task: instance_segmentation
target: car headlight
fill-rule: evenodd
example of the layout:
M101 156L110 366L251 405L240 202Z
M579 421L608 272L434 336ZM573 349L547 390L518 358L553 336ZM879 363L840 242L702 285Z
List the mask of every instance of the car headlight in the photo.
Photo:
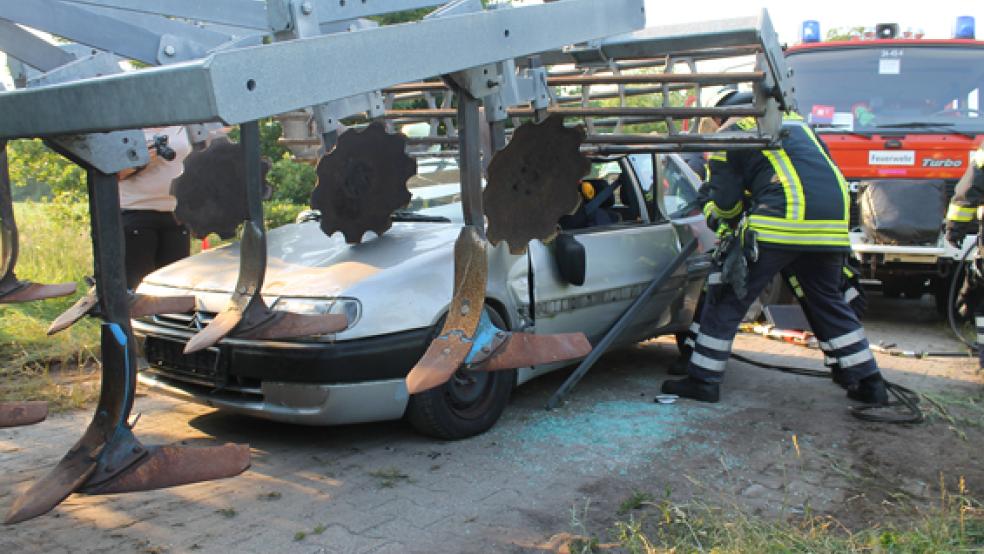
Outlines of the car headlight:
M272 306L273 310L290 312L305 315L342 314L346 316L348 323L348 328L352 328L357 323L361 316L361 304L357 299L349 298L316 299L311 298L281 297Z

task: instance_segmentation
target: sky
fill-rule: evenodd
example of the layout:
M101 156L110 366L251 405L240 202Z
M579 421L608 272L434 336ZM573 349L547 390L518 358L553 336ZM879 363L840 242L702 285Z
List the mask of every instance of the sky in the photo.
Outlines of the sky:
M909 27L924 29L926 38L947 38L951 36L953 23L958 15L975 16L978 40L984 39L984 0L934 0L924 3L918 0L825 0L817 2L778 1L702 0L692 3L663 0L645 0L647 12L647 26L651 26L755 15L763 8L767 9L781 42L792 44L799 41L799 31L802 21L812 19L820 22L822 36L826 36L828 30L835 27L873 26L877 23L898 23L903 31Z

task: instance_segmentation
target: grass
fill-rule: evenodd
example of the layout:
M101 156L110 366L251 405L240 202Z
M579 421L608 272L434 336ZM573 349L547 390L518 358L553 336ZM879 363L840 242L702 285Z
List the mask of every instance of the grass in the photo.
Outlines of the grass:
M76 301L88 288L82 277L92 273L91 245L87 223L77 218L65 216L66 208L55 204L15 203L15 213L20 235L20 252L16 270L18 278L43 283L76 282L79 288L74 296L22 304L0 305L0 400L49 400L54 410L77 408L94 399L98 391L87 382L94 374L94 363L98 347L98 322L87 318L52 338L44 333L51 321Z
M914 510L905 524L886 522L870 529L850 530L832 517L806 513L787 520L768 520L748 516L739 509L722 509L701 503L677 504L667 500L659 502L642 502L640 511L615 522L605 538L587 534L583 523L587 514L572 510L572 525L579 534L568 542L568 551L579 554L610 551L638 554L697 552L733 553L756 552L768 553L803 552L867 553L984 552L984 505L971 497L960 478L955 491L948 491L942 482L939 503L929 510Z

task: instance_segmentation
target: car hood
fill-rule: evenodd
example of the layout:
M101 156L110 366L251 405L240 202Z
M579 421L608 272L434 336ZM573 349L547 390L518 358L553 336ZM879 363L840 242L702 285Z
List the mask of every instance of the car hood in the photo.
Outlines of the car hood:
M371 238L358 245L346 244L341 232L327 238L316 221L281 226L268 233L268 264L262 293L268 304L281 297L331 298L340 297L356 298L361 302L363 315L353 330L358 337L423 327L433 323L450 300L453 274L453 245L461 226L454 223L395 223L383 236ZM146 277L138 290L152 294L179 294L187 290L197 297L200 310L220 312L227 303L237 281L240 249L238 242L192 256L158 270ZM412 298L405 293L412 282L414 293Z

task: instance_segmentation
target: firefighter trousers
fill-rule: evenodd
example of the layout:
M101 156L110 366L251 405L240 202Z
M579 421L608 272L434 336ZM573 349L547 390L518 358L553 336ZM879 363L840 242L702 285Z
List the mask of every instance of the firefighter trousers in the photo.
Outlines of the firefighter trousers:
M836 360L848 382L855 382L877 373L878 369L859 319L846 300L840 285L844 259L842 253L808 252L780 249L761 245L758 260L749 266L746 298L738 298L731 286L724 284L710 285L700 315L699 327L687 372L694 378L711 383L719 383L731 351L733 340L743 316L753 301L776 274L785 271L797 275L805 300L810 306L812 324L815 333L821 340L821 347L826 355Z

